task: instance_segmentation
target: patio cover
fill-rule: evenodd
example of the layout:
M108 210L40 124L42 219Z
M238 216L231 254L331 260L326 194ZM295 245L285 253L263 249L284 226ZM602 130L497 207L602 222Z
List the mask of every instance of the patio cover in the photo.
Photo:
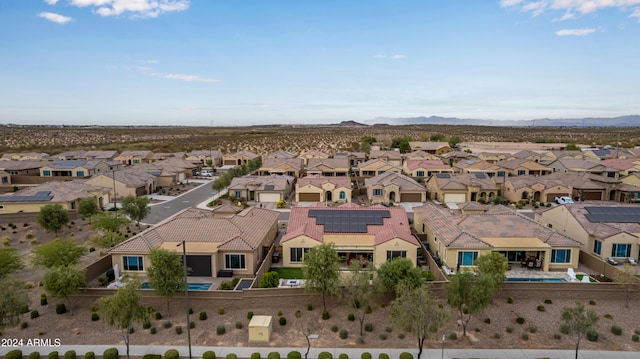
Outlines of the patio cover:
M495 249L547 249L552 247L545 243L538 238L534 237L505 237L489 238L486 237L481 239L489 244Z

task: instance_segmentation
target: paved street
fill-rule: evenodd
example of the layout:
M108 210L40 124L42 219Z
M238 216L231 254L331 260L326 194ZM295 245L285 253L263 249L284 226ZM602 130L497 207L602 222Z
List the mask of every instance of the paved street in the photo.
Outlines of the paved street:
M212 197L212 191L211 184L212 180L206 180L204 184L178 197L164 202L152 205L150 213L143 222L146 224L155 224L186 208L193 207L197 207L202 202Z

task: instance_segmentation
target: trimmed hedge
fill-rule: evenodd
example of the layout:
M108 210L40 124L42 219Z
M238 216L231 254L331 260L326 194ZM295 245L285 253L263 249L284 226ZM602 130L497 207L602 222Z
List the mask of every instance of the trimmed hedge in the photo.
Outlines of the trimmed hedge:
M57 351L53 351L48 354L48 359L59 359L59 356Z
M98 313L95 312L91 314L91 321L98 321L100 318Z
M228 353L230 354L227 354L225 358L228 359L237 359L237 355L233 353Z
M203 355L202 359L216 359L216 355L215 352L211 351L207 351L203 353Z
M64 359L76 359L76 354L75 350L68 350L64 355Z
M319 353L318 359L333 359L333 357L331 353L329 352L324 351L324 352Z
M41 356L39 352L38 351L34 351L29 354L28 359L40 359L40 355Z
M207 315L206 311L201 311L199 315L199 319L201 320L205 320L207 319Z
M84 358L87 359L95 359L95 353L92 351L86 353L85 354Z
M339 333L339 337L342 339L347 339L348 335L348 331L345 329L341 329Z
M611 327L611 331L614 335L618 335L618 336L622 334L622 328L619 326L615 325Z
M591 341L592 342L597 342L599 338L599 336L597 332L595 331L588 331L586 335L587 340Z
M61 303L60 303L56 305L56 314L62 314L66 313L66 308L65 304Z
M18 349L10 351L5 355L5 359L22 359L23 357L22 351Z
M280 359L280 355L279 352L271 352L269 353L267 358L270 359Z
M254 352L253 354L252 352L250 359L261 359L261 356L259 352Z
M118 350L117 348L108 348L110 349L106 349L103 353L103 359L119 359L119 355Z
M372 354L368 352L365 352L361 354L361 359L372 359Z
M402 352L399 357L399 359L413 359L413 355L410 353L406 352Z
M349 359L349 358L348 354L344 353L340 353L338 358L341 359Z
M180 356L178 350L174 349L170 349L166 351L164 355L164 359L180 359Z
M225 334L226 330L226 327L223 325L219 325L216 327L216 331L217 335L221 335Z
M378 359L390 359L388 354L384 353L380 353L378 357Z
M292 351L287 354L287 359L301 359L302 357L301 353L297 351Z

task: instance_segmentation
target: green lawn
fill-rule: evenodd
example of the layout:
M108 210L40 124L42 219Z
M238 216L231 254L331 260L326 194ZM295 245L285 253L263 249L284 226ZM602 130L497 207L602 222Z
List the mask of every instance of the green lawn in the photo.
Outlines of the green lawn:
M275 268L271 267L270 270L271 271L277 272L279 274L280 278L287 279L303 279L303 273L301 268Z
M576 274L576 278L578 281L582 281L582 278L586 275L582 274ZM589 277L589 281L592 282L596 282L596 280L595 280L589 276L587 277Z

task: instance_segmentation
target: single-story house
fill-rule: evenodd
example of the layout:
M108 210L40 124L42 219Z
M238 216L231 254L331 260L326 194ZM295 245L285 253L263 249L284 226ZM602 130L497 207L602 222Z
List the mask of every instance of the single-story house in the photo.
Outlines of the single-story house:
M496 163L489 162L478 158L469 159L461 160L453 164L454 171L457 173L466 173L477 174L482 173L489 177L505 177L507 174L507 169L501 166Z
M278 150L271 152L264 156L265 159L269 158L282 159L292 159L297 157L297 155L293 153L287 151L281 150Z
M302 267L305 255L311 248L324 243L333 243L341 260L341 266L346 267L354 260L368 260L378 267L383 263L398 257L408 258L415 266L417 259L417 248L421 247L417 239L412 235L406 212L402 207L386 207L379 205L368 207L362 207L352 203L348 203L337 207L328 207L320 202L308 207L292 207L286 233L281 240L284 267Z
M496 181L494 177L489 177L482 173L450 174L436 174L430 177L426 184L427 192L427 198L441 202L454 203L470 202L483 200L487 202L492 201L500 194L500 184Z
M200 163L202 167L209 166L217 167L221 166L223 161L223 157L222 153L218 150L193 150L195 151L188 152L185 160L195 163L198 162Z
M73 181L51 181L36 186L28 187L9 194L0 195L0 213L38 213L43 206L51 204L60 204L65 210L77 210L79 200L86 198L93 198L99 208L110 202L110 188L88 184L78 180Z
M118 162L114 162L110 165L107 161L99 160L55 160L40 168L41 177L53 177L57 180L73 179L78 178L88 178L96 174L107 173L122 165Z
M298 157L303 159L305 165L308 165L310 159L327 159L331 156L329 154L316 150L310 150L300 154Z
M454 151L450 146L448 142L428 142L414 141L410 141L409 146L412 152L418 151L422 151L433 154L440 155Z
M349 162L349 166L354 167L356 167L361 163L366 161L366 153L364 152L338 152L334 153L333 158L347 158Z
M237 177L233 178L228 188L229 195L244 200L260 202L276 202L287 199L293 188L294 178L289 176L273 175L268 176L251 176Z
M535 200L539 202L554 202L556 197L566 196L571 197L573 192L572 187L568 185L561 179L553 179L542 177L520 176L518 177L509 177L505 179L504 190L502 193L503 198L512 202Z
M396 165L386 161L382 159L371 159L359 165L358 168L358 172L360 177L373 177L380 174L387 172L391 172L402 173L402 169L401 165Z
M405 162L409 160L437 160L441 162L442 162L442 158L438 155L426 152L422 150L418 150L418 151L407 153L403 155L404 157Z
M371 203L382 203L386 204L398 202L424 202L426 199L426 190L424 186L410 177L394 172L386 172L374 177L365 179L365 186L367 190L367 196Z
M125 170L121 170L103 174L96 175L86 180L85 183L98 186L110 188L113 196L117 199L120 199L130 195L137 197L151 194L155 192L157 187L157 182L156 177L150 174L146 171L140 168L134 167L130 167ZM112 192L115 184L115 194Z
M260 155L254 153L246 150L242 150L237 152L226 155L223 156L223 165L227 165L238 166L245 164L246 165L249 161L260 158Z
M448 173L453 174L454 170L451 166L444 163L441 159L429 160L414 160L406 159L403 165L404 173L409 176L416 178L425 178L430 176L436 173Z
M48 159L48 155L44 153L30 152L26 153L5 153L0 157L0 161L39 161Z
M301 176L303 172L304 168L303 160L299 158L265 158L262 162L262 166L257 170L257 175L263 176L274 175L284 175L296 178Z
M295 186L296 196L296 202L351 202L352 196L352 186L349 177L322 176L316 175L310 175L298 179Z
M527 159L509 159L496 162L495 165L499 166L505 170L508 176L542 176L553 173L552 169L537 162Z
M307 162L307 166L306 173L309 175L320 175L324 176L345 177L349 177L349 162L348 158L309 158Z
M153 157L153 152L148 150L136 150L134 151L124 151L114 158L115 161L119 161L125 165L129 166L141 164L145 163L149 163Z
M402 166L403 160L403 156L399 151L377 150L371 150L369 156L370 160L378 159L383 160L391 164L398 166Z

